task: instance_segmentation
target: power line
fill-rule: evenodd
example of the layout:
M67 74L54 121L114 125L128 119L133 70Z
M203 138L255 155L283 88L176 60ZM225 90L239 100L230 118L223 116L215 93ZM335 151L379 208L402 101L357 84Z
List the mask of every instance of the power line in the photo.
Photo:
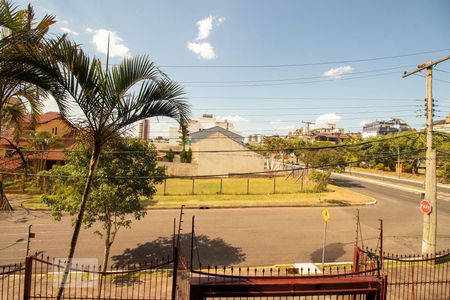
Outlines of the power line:
M433 69L435 70L443 73L447 73L450 74L450 72L448 71L436 68Z
M369 78L383 76L387 75L398 74L398 71L391 72L386 72L378 74L361 76L349 77L337 79L327 79L307 81L298 82L280 83L255 84L228 85L184 85L185 87L194 88L205 88L238 87L262 87L273 86L294 85L298 85L315 83L324 82L334 82L351 80Z
M245 83L252 83L273 82L296 81L322 78L325 76L311 76L309 77L296 77L292 78L272 79L247 80L242 80L220 81L179 81L179 83L184 84L222 84ZM403 66L394 67L388 68L378 69L365 71L353 72L349 74L344 74L344 76L352 75L357 74L362 74L392 70L407 68L416 65L405 65Z
M357 117L353 118L347 118L344 120L364 120L368 118L369 117ZM299 122L298 118L297 120L280 120L279 123L288 123ZM395 117L401 118L406 117L416 117L416 115L395 115ZM264 121L251 121L252 124L261 123L267 123L271 122L266 120ZM154 125L157 124L173 124L175 123L167 122L156 122L158 123L153 123ZM307 117L310 116L315 116L317 115L296 114L295 115ZM377 119L376 117L372 117L372 119ZM280 114L276 114L278 115L272 115L275 117ZM390 112L385 112L388 113L392 113ZM241 115L239 116L243 116L245 115ZM271 125L275 125L277 124L273 124Z
M311 66L326 65L335 64L350 63L354 63L374 61L392 59L406 57L415 56L425 54L437 53L447 51L449 51L450 49L445 49L433 50L410 53L402 54L387 56L376 57L357 59L343 60L329 61L317 62L303 63L283 64L261 65L160 65L161 68L219 68L274 68L297 67Z
M418 101L423 102L423 99L413 98L377 98L355 97L281 97L273 96L275 97L259 96L230 96L226 97L220 96L191 96L190 99L201 99L214 100L214 99L221 100L271 100L269 101L278 100L312 100L317 101L322 100L327 101L338 100L361 101L407 101L409 102L414 101Z
M322 109L331 110L336 110L366 108L379 108L379 105L365 105L363 106L346 106L332 107L328 106L316 107L279 107L281 106L266 108L262 108L258 107L252 108L247 107L241 108L207 108L201 107L197 108L193 108L190 110L196 111L200 110L204 111L205 110L213 110L218 111L222 110L231 111L235 110L238 111L246 111L244 110L258 111L271 110L269 111L278 110L324 110ZM390 105L389 108L402 108L407 107L410 105ZM412 107L421 107L421 105L413 104ZM436 105L439 106L441 105Z
M230 174L229 173L209 175L183 176L148 176L143 177L115 176L94 176L94 178L129 179L127 180L146 179L165 179L163 180L172 179L179 179L186 178L184 179L203 178L212 178L227 177L230 175L237 176L270 174L283 173L291 171L297 171L313 169L324 169L344 166L353 165L353 164L365 162L369 159L374 159L374 157L380 157L384 158L391 157L397 157L399 153L395 153L391 155L382 154L384 155L376 154L368 156L364 159L356 161L346 162L338 164L330 164L326 165L312 166L298 167L289 169L281 170L271 170L255 172L234 173ZM54 175L56 174L35 174L29 173L28 176L40 177L73 178L85 178L88 176L61 175L63 174ZM418 149L418 150L407 152L401 152L400 154L406 155L409 154L416 154L424 149ZM0 172L0 174L7 175L24 175L23 173L11 172Z
M332 149L349 147L350 148L362 146L375 143L379 143L391 140L413 136L423 134L420 132L413 132L405 135L389 137L381 139L368 141L352 144L342 144L325 146L313 147L293 147L277 149L276 150L270 149L237 149L231 150L192 150L193 153L218 153L225 152L229 153L250 152L275 152L284 151L307 150L315 150ZM147 151L106 151L102 154L130 154L147 153ZM62 152L56 149L42 150L36 150L22 149L21 151L25 153L29 152L34 153L38 153L43 152L47 153L52 152ZM87 151L81 150L65 150L66 153L81 153Z

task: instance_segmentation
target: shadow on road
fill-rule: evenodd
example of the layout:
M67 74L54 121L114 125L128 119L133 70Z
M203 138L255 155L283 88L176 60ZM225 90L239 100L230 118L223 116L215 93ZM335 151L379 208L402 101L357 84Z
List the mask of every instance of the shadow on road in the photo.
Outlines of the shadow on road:
M364 186L360 184L353 181L349 181L349 180L333 178L331 183L334 185L341 187L350 188L354 188L358 187L359 188L363 188Z
M344 248L344 244L342 243L335 243L331 244L328 244L325 248L325 262L334 262L336 261L345 254ZM319 248L310 254L311 261L317 263L317 262L321 262L322 258L322 252L323 248Z
M244 261L246 257L241 248L232 246L220 238L211 238L205 235L197 235L193 255L194 267L198 267L198 260L204 266L211 265L226 266L238 264ZM141 244L134 248L127 248L122 254L113 256L112 259L115 264L119 266L131 264L136 264L153 261L172 255L172 237L160 237L153 241ZM182 234L180 237L180 243L182 255L189 260L190 256L190 252L191 234Z

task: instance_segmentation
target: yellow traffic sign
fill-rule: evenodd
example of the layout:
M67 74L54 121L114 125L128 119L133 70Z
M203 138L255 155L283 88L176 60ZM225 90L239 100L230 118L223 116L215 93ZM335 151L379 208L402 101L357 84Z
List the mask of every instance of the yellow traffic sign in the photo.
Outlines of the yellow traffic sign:
M331 217L329 212L327 208L324 208L321 212L323 220L325 221L323 222L327 222L330 218Z

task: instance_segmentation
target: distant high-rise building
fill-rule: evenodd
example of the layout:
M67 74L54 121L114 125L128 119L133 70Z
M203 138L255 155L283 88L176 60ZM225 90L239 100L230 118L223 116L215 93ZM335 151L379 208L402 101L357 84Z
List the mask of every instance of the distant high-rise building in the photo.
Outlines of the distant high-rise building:
M146 119L144 120L142 120L139 124L138 133L138 137L144 140L149 140L150 134L150 120Z
M400 119L396 118L392 118L387 121L376 121L369 123L365 124L363 127L362 137L364 138L376 136L402 132L412 130L412 128L404 121Z

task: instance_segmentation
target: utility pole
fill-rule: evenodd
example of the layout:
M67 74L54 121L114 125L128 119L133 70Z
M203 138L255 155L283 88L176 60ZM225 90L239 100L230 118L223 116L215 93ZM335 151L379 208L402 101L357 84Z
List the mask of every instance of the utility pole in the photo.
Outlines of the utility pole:
M437 200L436 177L436 150L433 146L433 115L434 111L432 93L432 71L434 66L446 60L450 59L450 56L446 56L435 61L429 61L422 64L418 65L416 69L410 72L405 72L402 77L404 78L426 69L426 92L427 96L426 117L427 124L426 129L427 138L426 145L426 167L425 190L425 200L429 201L431 208L431 212L428 214L424 214L422 245L422 255L436 255L437 221Z
M307 125L307 131L306 133L309 137L310 131L310 125L314 125L315 123L316 122L306 121L302 121L302 123Z

